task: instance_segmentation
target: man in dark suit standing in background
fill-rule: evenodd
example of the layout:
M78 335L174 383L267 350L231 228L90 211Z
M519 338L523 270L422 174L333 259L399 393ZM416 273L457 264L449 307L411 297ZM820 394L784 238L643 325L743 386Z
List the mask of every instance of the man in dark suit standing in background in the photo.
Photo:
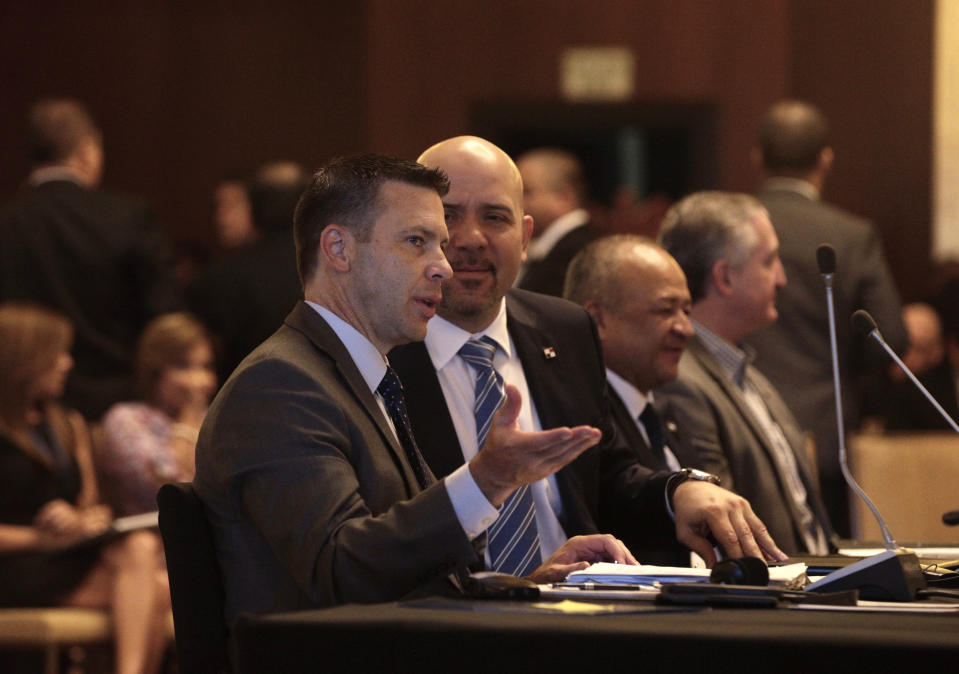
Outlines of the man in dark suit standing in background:
M49 99L38 102L30 111L28 141L34 168L23 191L0 211L0 300L25 300L52 307L69 317L77 332L73 354L76 364L67 384L65 400L93 420L97 418L113 403L133 396L131 375L133 347L142 328L153 316L179 308L170 256L150 209L141 201L98 191L103 165L102 136L84 106L70 99Z
M829 242L836 250L835 301L838 357L843 387L844 423L847 433L859 428L859 382L869 371L884 368L888 360L874 345L866 346L852 334L849 317L856 309L865 309L874 317L887 342L901 354L908 340L901 316L900 299L882 251L881 242L872 223L820 200L820 195L833 164L834 152L829 143L829 123L819 109L803 101L785 100L772 105L761 123L756 159L767 177L759 195L779 238L781 260L789 282L779 295L779 320L746 339L757 351L756 365L778 389L803 428L814 433L823 498L840 535L849 536L849 493L838 464L838 435L824 282L816 262L816 247Z
M685 198L667 212L660 233L660 244L676 259L686 275L693 303L691 313L695 334L680 362L678 380L662 385L655 393L664 416L674 422L688 437L704 468L720 476L727 486L748 499L778 542L789 553L826 554L833 533L813 480L802 434L786 404L766 378L751 363L752 350L742 344L746 336L777 319L776 297L787 281L778 255L779 243L764 207L751 195L704 191Z
M442 141L422 153L420 162L447 172L452 185L443 202L451 239L445 251L455 274L443 284L443 299L423 341L394 349L389 356L407 388L411 422L425 457L436 475L442 475L478 455L476 410L481 402L484 371L523 391L519 425L526 431L585 424L603 431L601 444L555 475L532 483L521 507L535 523L542 557L576 534L604 531L620 536L623 532L608 529L610 522L628 522L629 533L652 542L682 542L712 564L715 559L710 531L730 556L753 555L781 559L781 554L744 499L700 479L706 476L686 471L655 473L637 463L635 451L617 436L610 420L602 358L592 322L584 309L564 300L510 288L533 230L530 215L523 216L522 178L515 165L500 148L480 138L465 136ZM675 512L675 522L666 514L668 498Z
M296 210L294 225L298 269L305 296L278 330L241 363L212 403L197 444L196 491L207 506L224 581L228 622L244 611L269 612L359 602L393 601L411 593L441 593L453 590L450 577L479 561L485 541L484 530L505 515L500 508L512 492L557 470L598 441L600 431L583 426L529 434L514 427L522 399L513 387L486 412L489 431L481 453L438 482L424 462L407 418L403 389L384 354L396 345L422 339L441 299L441 283L452 275L443 251L448 238L440 197L449 185L444 175L416 163L372 154L335 160L315 174ZM621 543L606 535L571 540L532 572L538 582L556 581L591 561L635 562Z
M527 258L517 278L517 288L562 297L564 279L568 265L577 253L597 236L589 221L590 217L584 207L586 198L586 185L580 160L569 152L558 148L537 148L523 154L515 161L523 180L523 200L525 213L533 218L533 234L527 252Z

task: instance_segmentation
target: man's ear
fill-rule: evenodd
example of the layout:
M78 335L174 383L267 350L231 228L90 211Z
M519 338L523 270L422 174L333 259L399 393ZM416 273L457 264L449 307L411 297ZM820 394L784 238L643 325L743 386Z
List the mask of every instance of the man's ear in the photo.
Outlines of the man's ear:
M710 272L710 276L711 284L721 296L730 296L734 291L731 276L732 269L727 260L722 259L715 262Z
M342 225L336 224L330 224L325 227L320 236L320 242L318 253L322 267L327 266L339 272L346 272L350 271L356 250L356 241L351 231Z
M527 258L527 248L532 236L533 228L533 218L529 215L524 215L521 221L521 225L523 229L522 240L522 250L521 261L525 262Z
M607 314L602 304L594 300L585 302L584 307L591 317L596 326L601 341L604 340L604 336L606 329L606 322Z
M821 150L817 159L817 170L819 171L825 176L831 171L835 157L835 154L831 146L826 146Z

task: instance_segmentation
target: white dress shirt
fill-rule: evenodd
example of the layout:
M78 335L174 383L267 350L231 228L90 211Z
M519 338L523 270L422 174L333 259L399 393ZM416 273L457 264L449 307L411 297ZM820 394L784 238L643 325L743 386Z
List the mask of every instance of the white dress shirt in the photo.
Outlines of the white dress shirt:
M518 421L520 429L529 432L542 430L535 406L531 398L523 368L507 329L507 320L504 298L497 316L485 330L472 334L437 316L429 322L425 344L441 385L465 461L472 459L478 452L474 410L476 372L457 352L470 339L488 336L498 344L493 361L494 366L506 383L515 386L522 396L522 406ZM541 552L544 561L568 539L557 517L562 514L562 503L554 475L529 485L534 500Z
M387 370L388 360L368 339L351 325L322 305L307 301L310 306L320 314L347 349L395 436L396 430L377 389ZM484 496L465 464L445 478L444 484L460 523L470 540L479 536L497 518L497 510Z
M564 236L573 230L589 222L590 216L587 210L580 208L569 212L554 220L544 232L529 243L527 250L527 259L522 265L513 284L514 287L518 287L531 263L544 259Z
M608 385L619 395L627 411L649 447L650 442L649 437L644 425L639 418L646 406L653 404L653 396L652 392L645 394L640 391L632 384L607 367L606 372ZM664 448L665 457L668 467L672 471L679 471L681 466L677 458L667 444Z

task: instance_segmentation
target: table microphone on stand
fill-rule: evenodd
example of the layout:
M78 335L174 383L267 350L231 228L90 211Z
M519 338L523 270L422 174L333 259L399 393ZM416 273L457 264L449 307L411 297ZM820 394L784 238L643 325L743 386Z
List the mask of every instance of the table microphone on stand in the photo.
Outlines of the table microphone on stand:
M887 548L884 552L866 558L833 572L806 587L806 591L825 592L854 589L859 589L861 596L866 599L910 601L915 599L919 590L925 587L925 580L915 554L898 546L876 507L854 479L848 467L843 418L833 293L833 279L836 269L836 256L834 248L828 244L821 244L816 251L817 263L824 280L826 293L839 447L839 461L842 473L847 484L864 502L877 520Z

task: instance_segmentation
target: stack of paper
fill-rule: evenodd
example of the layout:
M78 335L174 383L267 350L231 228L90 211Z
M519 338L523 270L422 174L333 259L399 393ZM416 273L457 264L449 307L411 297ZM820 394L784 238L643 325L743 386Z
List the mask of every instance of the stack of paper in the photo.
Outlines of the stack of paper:
M584 570L571 573L567 578L568 583L596 583L610 585L618 584L629 585L648 585L681 582L709 582L711 570L703 568L669 567L646 565L629 565L601 562L592 565ZM793 585L805 576L807 566L801 562L788 565L769 568L770 586L782 586Z

